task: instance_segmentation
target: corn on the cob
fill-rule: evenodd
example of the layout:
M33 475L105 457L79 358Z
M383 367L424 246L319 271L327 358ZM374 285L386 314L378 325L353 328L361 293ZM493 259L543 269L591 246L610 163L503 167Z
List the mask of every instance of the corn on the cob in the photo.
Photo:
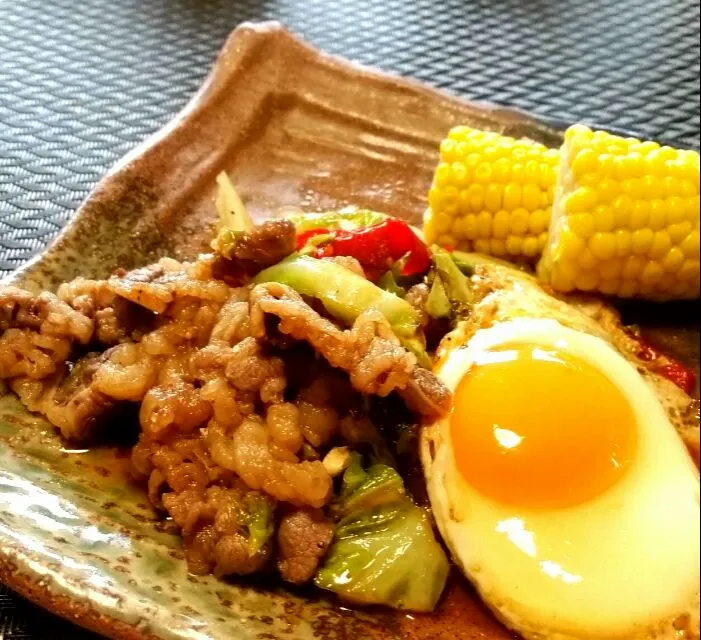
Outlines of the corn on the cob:
M441 144L440 159L429 195L429 207L425 219L424 230L427 241L467 251L473 251L515 259L536 260L545 246L553 201L559 152L527 140L519 140L462 126L453 129Z
M699 232L700 210L700 173L699 154L692 151L678 150L630 138L623 138L604 132L595 132L578 124L567 131L561 155L561 163L548 242L538 269L539 276L559 291L593 291L623 297L638 297L655 300L697 298L700 291Z

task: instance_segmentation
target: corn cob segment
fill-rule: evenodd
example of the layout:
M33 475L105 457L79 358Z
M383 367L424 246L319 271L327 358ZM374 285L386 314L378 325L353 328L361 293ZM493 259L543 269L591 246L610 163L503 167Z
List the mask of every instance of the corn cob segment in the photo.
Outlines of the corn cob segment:
M541 253L547 240L560 152L536 143L461 126L453 129L441 144L440 159L429 194L429 205L424 222L424 232L428 242L512 259L535 261Z
M630 138L623 138L604 132L595 132L578 124L567 131L561 155L561 163L548 242L538 268L538 275L558 291L593 291L626 298L637 297L655 300L698 298L700 293L699 231L700 209L700 171L699 154L693 151L678 150Z

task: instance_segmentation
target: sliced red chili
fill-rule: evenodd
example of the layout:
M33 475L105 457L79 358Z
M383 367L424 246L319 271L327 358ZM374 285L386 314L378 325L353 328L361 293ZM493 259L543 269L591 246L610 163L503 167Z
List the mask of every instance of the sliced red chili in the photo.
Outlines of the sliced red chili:
M322 255L352 256L358 260L362 266L375 271L384 271L401 259L405 258L401 273L406 276L416 275L427 271L430 265L430 256L426 246L405 222L395 218L390 218L378 224L349 231L339 230L331 232L331 238L323 246Z
M296 248L298 252L305 247L311 238L316 236L329 234L329 230L325 228L317 228L301 233L297 235L296 244Z

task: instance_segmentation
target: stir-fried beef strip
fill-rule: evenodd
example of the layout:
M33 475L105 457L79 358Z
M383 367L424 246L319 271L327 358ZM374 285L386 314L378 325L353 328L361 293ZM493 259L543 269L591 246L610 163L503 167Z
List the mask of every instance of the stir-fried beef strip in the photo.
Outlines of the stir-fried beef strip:
M213 273L215 277L224 281L233 286L238 286L247 282L250 277L265 268L274 265L295 251L296 239L296 229L290 220L280 219L267 221L255 226L249 233L238 232L234 233L224 232L228 237L218 236L217 243L221 253L212 263Z
M301 509L285 513L281 518L277 534L278 550L278 568L283 579L294 584L303 584L311 580L317 570L320 561L326 554L334 536L335 527L332 521L325 517L320 510Z
M417 366L415 357L403 348L385 318L372 308L360 315L350 330L343 330L309 306L299 294L288 286L276 283L256 285L251 294L251 315L252 331L257 338L264 339L266 332L265 313L275 316L280 320L277 330L298 339L306 341L333 366L348 372L353 386L362 393L384 396L395 390L410 401L413 409L427 417L443 416L449 408L450 394L433 374Z
M168 259L129 272L120 270L104 281L80 278L62 285L57 292L35 295L14 287L0 288L0 374L30 410L44 415L68 439L81 443L93 439L126 408L137 409L141 435L132 450L133 474L146 485L153 507L168 514L181 531L192 572L241 575L277 569L285 580L299 585L311 580L333 540L335 525L323 515L333 495L333 477L322 460L333 447L369 447L378 452L384 446L381 435L362 411L362 394L386 395L396 390L421 414L432 417L445 411L447 392L430 372L418 368L415 357L403 348L383 316L370 308L346 331L315 310L293 290L278 284L248 285L249 277L294 251L294 227L288 221L272 221L238 238L227 258L206 256L190 264ZM361 275L364 271L353 257L331 259Z
M91 440L110 419L119 408L119 401L106 395L97 389L95 383L95 374L101 365L109 356L109 352L87 354L71 367L64 366L53 375L41 380L35 380L28 377L18 377L10 381L11 387L29 410L43 415L60 430L62 436L67 440L83 442Z
M68 358L75 344L85 345L90 341L93 330L93 322L47 291L36 295L12 286L0 288L0 378L8 379L24 377L37 380L50 376L60 369Z

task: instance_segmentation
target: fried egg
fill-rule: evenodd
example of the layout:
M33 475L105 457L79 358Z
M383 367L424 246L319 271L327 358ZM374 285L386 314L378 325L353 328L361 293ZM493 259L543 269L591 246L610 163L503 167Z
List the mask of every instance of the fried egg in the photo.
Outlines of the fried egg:
M422 457L432 508L440 531L455 560L488 605L506 625L528 639L581 640L699 638L700 517L698 471L674 426L656 385L617 349L604 328L581 309L549 296L527 277L498 270L483 269L479 285L489 289L470 319L444 340L435 372L455 394L452 415L422 430Z

